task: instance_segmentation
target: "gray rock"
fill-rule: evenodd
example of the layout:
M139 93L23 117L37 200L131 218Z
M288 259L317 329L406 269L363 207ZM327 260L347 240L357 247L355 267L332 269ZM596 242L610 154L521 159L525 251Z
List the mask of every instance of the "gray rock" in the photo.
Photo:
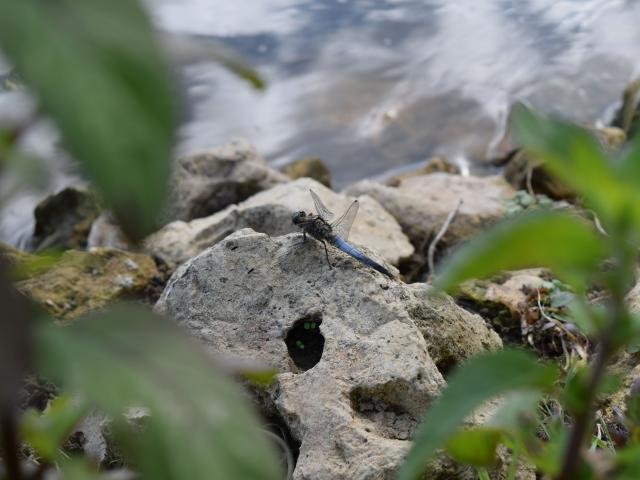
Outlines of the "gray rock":
M372 181L361 181L347 188L345 192L350 195L369 195L378 201L400 224L405 232L415 245L423 245L439 231L450 212L454 210L460 199L464 202L443 238L441 244L445 246L452 246L475 235L503 218L506 212L506 202L515 195L515 190L500 176L477 177L456 175L445 173L433 173L401 179L397 187L388 187Z
M312 240L300 246L296 234L273 238L247 229L235 233L183 264L172 276L156 306L157 311L170 315L199 339L213 354L228 357L231 361L254 360L278 368L277 381L258 397L267 414L280 418L300 445L300 453L294 474L294 479L391 479L410 447L410 440L420 417L446 383L429 352L444 360L441 343L459 339L468 346L448 349L446 362L458 363L486 348L500 348L500 339L486 328L481 318L457 307L449 297L432 300L429 287L423 284L406 285L363 266L338 250L332 252L335 269L327 266L322 245ZM470 339L471 335L486 340Z
M308 189L313 189L334 212L340 215L354 199L335 193L316 181L308 178L302 178L259 193L239 204L231 206L222 211L208 217L187 222L179 221L170 223L149 237L145 243L145 250L173 267L196 255L206 248L218 242L234 231L244 228L248 228L274 236L300 231L291 221L292 213L299 210L311 211L315 209ZM355 243L370 249L392 265L397 265L402 258L410 256L413 252L413 247L393 217L372 198L366 195L359 197L360 205L359 212L353 225L349 239Z
M170 215L172 219L190 220L196 218L204 217L245 199L258 192L288 181L287 176L268 167L265 161L247 141L238 139L218 148L205 152L179 158L176 163L173 184L173 203Z

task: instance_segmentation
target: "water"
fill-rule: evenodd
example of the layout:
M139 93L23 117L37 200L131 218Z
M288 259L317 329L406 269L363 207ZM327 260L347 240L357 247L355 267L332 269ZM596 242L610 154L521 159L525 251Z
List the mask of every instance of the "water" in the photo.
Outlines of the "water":
M153 2L153 16L163 29L219 39L235 47L264 74L271 86L265 93L253 92L227 73L207 63L187 67L188 95L194 107L191 120L183 129L182 151L193 151L223 142L234 136L246 136L277 166L305 156L319 156L328 163L338 186L427 159L439 153L464 164L477 165L487 160L501 135L510 103L521 99L540 109L577 121L596 122L619 97L622 89L640 69L640 2L589 0L564 1L546 0L430 0L323 1L319 0L255 0L251 2L194 0L163 0Z
M319 156L330 166L337 188L364 177L375 177L419 163L436 154L445 155L466 169L479 170L493 154L502 133L511 102L524 100L538 109L576 121L594 123L610 115L625 85L640 72L640 0L469 0L465 1L433 0L251 0L147 0L151 14L159 29L198 38L203 42L220 41L235 48L262 73L270 86L263 92L255 91L226 71L207 61L192 61L181 67L185 96L191 108L181 130L180 152L185 153L212 147L238 136L247 137L276 166L307 156ZM22 222L0 220L0 239L16 242L16 232L26 230L26 202L20 205ZM68 174L52 173L58 186ZM0 93L0 118L6 109Z

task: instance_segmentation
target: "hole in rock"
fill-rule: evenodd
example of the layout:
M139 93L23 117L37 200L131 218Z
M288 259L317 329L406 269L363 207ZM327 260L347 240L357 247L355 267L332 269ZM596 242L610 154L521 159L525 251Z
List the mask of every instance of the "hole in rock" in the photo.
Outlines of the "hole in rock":
M319 362L323 353L324 343L324 337L320 331L320 326L322 322L320 315L312 315L296 321L293 326L288 332L285 339L289 355L297 367L304 371L309 370Z
M436 366L439 371L446 380L451 373L455 370L458 365L458 363L454 357L445 357L436 362Z
M399 440L408 440L412 438L418 425L418 419L403 407L389 398L395 395L385 395L385 388L393 388L393 385L387 385L377 389L367 389L359 387L354 389L350 392L350 402L353 410L361 421L365 422L365 431L372 431L383 438Z

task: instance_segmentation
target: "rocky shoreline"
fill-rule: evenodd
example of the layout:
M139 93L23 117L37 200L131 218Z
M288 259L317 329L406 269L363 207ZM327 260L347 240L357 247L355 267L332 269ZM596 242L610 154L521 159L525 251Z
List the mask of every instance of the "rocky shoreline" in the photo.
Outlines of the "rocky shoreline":
M36 210L36 227L29 254L2 245L0 254L17 268L17 289L62 323L126 298L153 305L156 311L172 317L215 355L237 361L251 360L278 370L276 381L265 389L247 384L247 392L264 418L275 423L297 459L293 479L391 479L407 453L419 418L445 385L448 373L473 355L502 348L503 343L527 346L544 358L561 358L568 348L580 356L593 347L584 339L566 346L563 337L572 325L550 327L543 317L541 295L559 310L567 290L541 269L507 273L504 277L464 285L457 299L431 290L428 248L437 236L436 262L458 246L508 216L525 210L544 207L570 210L589 219L571 194L555 183L533 159L526 159L515 150L505 156L504 175L478 177L462 175L440 158L430 163L430 167L380 183L364 180L337 192L330 190L328 172L317 159L307 159L281 172L272 169L248 142L239 139L222 147L176 160L170 207L165 213L166 225L135 247L129 244L107 211L103 211L91 192L70 187L47 199ZM334 248L329 251L336 268L329 268L322 245L313 241L299 246L300 233L290 220L293 211L314 209L308 189L316 191L331 210L342 211L356 198L361 206L349 239L375 261L390 267L396 277L391 280ZM626 377L622 388L608 404L610 421L615 403L622 403L637 376L640 360L637 353L626 353L616 364ZM632 123L628 112L619 126L600 130L599 137L609 148L619 148ZM444 457L435 464L429 478L476 478ZM640 283L629 294L629 303L640 312ZM492 405L469 420L471 424L485 422L492 410ZM535 472L523 465L516 478L535 478ZM65 253L51 255L51 248Z

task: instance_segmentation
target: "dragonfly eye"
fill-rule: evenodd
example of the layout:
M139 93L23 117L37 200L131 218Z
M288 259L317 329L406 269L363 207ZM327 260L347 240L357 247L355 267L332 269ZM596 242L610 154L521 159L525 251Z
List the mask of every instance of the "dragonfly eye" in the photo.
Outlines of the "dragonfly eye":
M297 224L301 222L305 219L306 215L307 214L303 211L297 211L299 212L295 212L292 216L292 220L294 224Z

